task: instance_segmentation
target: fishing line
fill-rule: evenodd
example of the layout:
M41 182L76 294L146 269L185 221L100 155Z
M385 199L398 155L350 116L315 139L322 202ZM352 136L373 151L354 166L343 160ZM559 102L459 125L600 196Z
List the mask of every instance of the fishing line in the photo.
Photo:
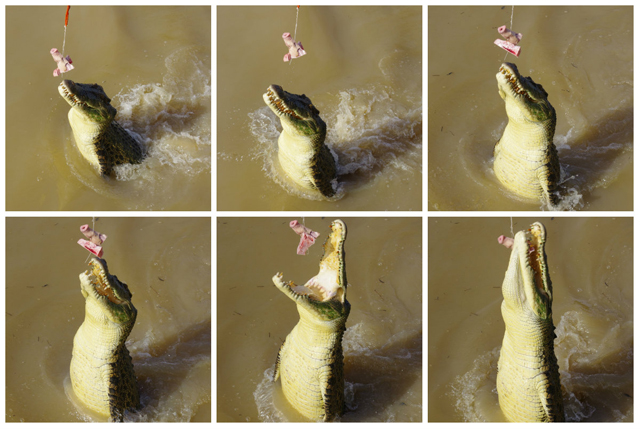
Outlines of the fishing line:
M298 4L296 11L296 20L294 32L294 41L297 41L297 32L298 20L299 8L300 6Z
M64 29L63 44L62 54L64 57L65 48L66 38L66 34L67 26L65 25Z
M510 29L513 29L513 21L514 7L516 6L512 5L511 17L510 24ZM505 55L503 62L505 62L507 58L508 54L508 51Z
M300 6L298 5L297 5L296 14L296 20L294 32L294 37L293 39L294 43L298 40L297 38L297 34L298 18L299 10ZM290 66L293 63L292 58L289 63L290 63Z

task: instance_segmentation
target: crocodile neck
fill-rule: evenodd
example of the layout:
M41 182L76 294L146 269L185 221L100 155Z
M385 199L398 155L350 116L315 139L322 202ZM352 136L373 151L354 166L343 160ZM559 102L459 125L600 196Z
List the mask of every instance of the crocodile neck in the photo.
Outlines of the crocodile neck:
M552 319L543 320L534 316L530 313L520 310L509 309L506 303L503 301L501 308L502 315L505 322L505 334L503 342L503 348L511 349L506 351L510 357L517 357L517 359L522 359L522 363L534 361L544 361L548 359L548 356L556 356L553 352L554 327ZM539 373L539 366L530 371ZM529 365L521 365L524 367Z
M547 146L553 143L553 132L554 126L551 120L535 124L531 123L524 124L510 119L502 136L501 141L507 141L510 146L517 146L523 149L536 150L547 150Z
M345 330L345 326L348 315L332 320L321 320L311 312L301 305L297 305L298 312L301 317L296 327L298 333L303 336L308 344L320 344L323 348L330 344L340 343Z
M303 161L309 162L317 152L317 151L324 143L326 135L325 133L321 133L310 136L304 136L294 133L290 133L284 128L278 140L278 149L279 157L284 157L292 162Z
M294 182L294 183L306 190L315 179L316 171L320 166L318 157L324 154L322 149L328 152L328 148L324 147L325 133L321 133L309 136L305 136L294 133L289 133L285 128L279 137L278 142L278 159L281 167Z
M104 124L89 120L83 113L79 113L75 108L70 108L68 115L69 122L73 131L74 137L76 144L83 156L93 164L99 164L95 143L108 129L111 123Z
M120 351L133 328L135 321L135 316L127 324L105 323L92 315L101 313L100 305L92 300L86 301L85 319L79 329L79 334L83 339L80 350L96 358L101 358L105 360L113 360L113 356L118 356Z

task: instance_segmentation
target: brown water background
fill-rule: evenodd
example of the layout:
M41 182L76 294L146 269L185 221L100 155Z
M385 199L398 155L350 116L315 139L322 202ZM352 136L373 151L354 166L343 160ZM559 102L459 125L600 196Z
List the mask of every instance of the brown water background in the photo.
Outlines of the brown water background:
M567 421L633 422L633 223L631 218L557 218L513 218L513 232L523 230L536 220L542 222L547 230L546 250L550 275L553 285L553 320L556 327L555 350L559 365ZM497 237L503 234L512 237L510 218L429 218L428 327L429 421L504 421L498 403L495 382L499 352L504 334L504 325L500 310L502 299L501 287L508 264L510 251L497 243Z
M420 210L422 206L422 7L300 7L296 39L302 42L308 54L287 64L282 61L287 50L282 39L283 32L295 33L296 10L294 6L280 7L217 7L217 201L219 210ZM281 130L280 122L265 104L261 96L272 83L280 85L288 92L307 95L320 112L328 131L326 142L338 157L341 200L335 201L315 201L303 198L290 187L285 176L277 170L277 140Z
M278 272L283 272L284 278L301 285L317 274L319 261L332 218L315 218L297 219L321 235L305 257L295 254L299 238L287 224L294 218L217 218L217 420L223 422L236 421L295 421L299 419L281 394L280 383L271 382L277 352L284 339L299 320L295 304L274 286L271 279ZM422 218L344 218L348 232L345 248L348 285L347 298L352 306L343 343L344 350L347 411L341 421L422 421Z
M596 7L533 7L515 6L512 29L523 34L520 58L509 54L506 61L515 63L523 76L530 76L547 91L557 114L555 141L566 180L563 185L565 194L560 208L574 210L632 210L633 194L633 8L616 6ZM429 52L428 75L429 107L428 210L539 210L540 204L520 201L504 189L493 174L493 147L500 138L507 123L504 101L499 96L495 76L507 53L492 43L499 35L497 27L510 24L512 7L437 7L428 9Z
M62 51L66 7L11 7L6 7L6 81L6 175L7 181L6 206L11 210L211 210L211 7L115 7L71 6L67 30L65 55L70 55L75 69L58 77L51 76L56 66L49 52L53 46ZM117 178L104 180L78 152L67 116L70 107L56 90L62 79L101 85L118 111L117 120L145 145L148 155L146 160L138 166L126 165L116 168Z
M128 285L133 295L132 301L138 312L137 321L127 342L140 388L143 410L126 418L132 421L211 421L211 219L204 218L104 218L95 222L95 229L107 235L103 248L110 272ZM6 420L31 422L86 421L87 417L76 410L66 395L63 387L68 376L74 335L84 319L85 301L80 291L79 274L86 270L89 253L75 242L83 237L78 228L84 223L92 224L92 218L8 218L6 223L7 237L6 315Z

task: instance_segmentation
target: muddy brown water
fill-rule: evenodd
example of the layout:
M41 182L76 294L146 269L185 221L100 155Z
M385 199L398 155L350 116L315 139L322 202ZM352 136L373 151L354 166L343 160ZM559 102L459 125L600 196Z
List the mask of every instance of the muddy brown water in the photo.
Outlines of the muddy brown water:
M295 303L275 288L271 279L278 272L283 272L284 278L301 285L317 274L323 244L333 218L298 218L299 222L322 234L304 257L296 254L299 238L287 224L294 218L229 218L219 217L217 223L217 420L222 422L259 421L301 421L282 395L279 381L274 384L271 380L277 353L282 342L298 321ZM421 218L359 218L341 217L347 226L348 234L345 246L348 285L347 298L352 306L344 339L345 375L347 412L341 421L422 421L422 275Z
M513 29L523 34L520 58L509 54L505 61L515 63L523 76L529 76L546 90L557 114L555 140L564 174L562 210L632 210L633 196L632 178L633 128L633 7L532 7L516 6L513 15ZM428 210L539 210L541 204L520 201L503 188L493 173L493 147L500 138L507 123L504 101L499 96L495 76L507 53L492 43L500 35L496 28L511 22L511 7L436 7L429 7L429 64L428 68L429 122Z
M546 252L553 289L553 318L556 329L555 351L559 364L566 418L570 421L630 422L634 420L633 395L633 223L631 218L557 218L513 218L513 232L523 230L536 220L542 222L547 228ZM428 327L429 421L503 421L495 386L497 362L504 332L504 325L500 311L502 299L501 287L511 251L498 244L497 237L502 234L512 237L510 218L430 218L429 223Z
M282 38L284 32L295 33L296 7L217 7L217 202L219 210L420 210L422 206L422 7L300 7L296 39L302 42L307 54L289 63L282 62L287 50ZM327 144L337 155L341 198L336 201L317 201L308 199L292 188L285 175L277 169L277 140L282 128L279 120L264 103L262 96L270 84L278 84L291 93L308 95L327 125Z
M66 7L10 7L6 9L7 58L12 59L6 70L7 85L6 98L6 144L7 210L211 210L211 7L105 7L71 6L66 36L65 55L70 55L75 69L58 77L52 77L55 64L49 52L54 47L62 51ZM104 180L79 154L67 117L70 107L56 89L63 78L82 83L99 83L118 110L116 119L145 146L148 156L141 165L122 165L116 169L116 177Z
M107 235L103 248L110 272L128 285L133 295L132 301L138 312L136 323L127 342L139 384L143 409L136 414L127 416L127 421L211 421L211 220L207 218L104 218L95 222L95 229ZM80 224L92 223L92 218L7 218L7 245L6 308L6 420L29 422L87 421L88 417L76 409L65 394L64 385L68 377L74 335L84 319L85 302L80 290L79 274L86 270L89 253L75 242L84 236L79 231Z

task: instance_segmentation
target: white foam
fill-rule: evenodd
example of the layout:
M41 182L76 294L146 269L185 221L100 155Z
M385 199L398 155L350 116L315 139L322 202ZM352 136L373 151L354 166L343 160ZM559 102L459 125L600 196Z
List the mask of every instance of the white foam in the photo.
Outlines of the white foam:
M154 174L154 166L166 166L190 176L194 176L211 169L211 153L210 103L211 89L207 65L188 49L178 51L165 60L168 71L163 78L163 83L138 84L124 89L113 98L119 109L118 119L121 124L140 139L147 151L147 158L144 163L151 164L148 169L133 165L125 165L116 168L118 180L133 180L140 177Z

